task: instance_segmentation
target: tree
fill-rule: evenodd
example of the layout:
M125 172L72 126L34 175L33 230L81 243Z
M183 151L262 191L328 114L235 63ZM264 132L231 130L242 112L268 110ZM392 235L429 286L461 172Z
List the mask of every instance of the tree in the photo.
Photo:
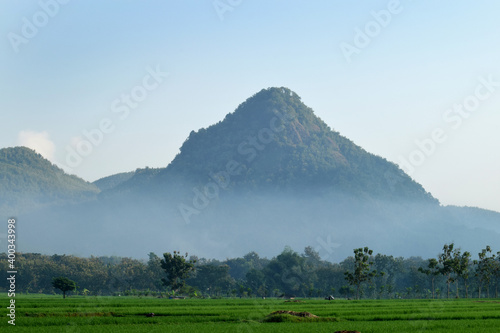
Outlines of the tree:
M185 279L189 278L190 274L194 269L195 260L185 261L188 256L188 252L183 257L180 252L174 251L173 254L169 253L164 253L163 256L164 257L161 261L161 266L167 275L167 279L162 278L164 285L172 287L171 288L174 292L185 286Z
M495 289L495 298L498 298L498 287L500 275L500 250L498 253L497 251L496 259L493 264L493 275L496 280Z
M301 292L305 293L304 286L309 284L311 277L304 273L304 263L305 259L288 247L285 247L282 253L275 258L274 257L263 270L265 276L266 288L270 290L279 289L284 292L285 295L294 296Z
M321 258L318 251L314 250L311 246L307 246L304 251L303 257L306 259L306 263L311 266L316 267L321 265Z
M374 258L374 263L375 269L380 273L384 272L374 279L375 286L380 298L385 291L387 291L389 295L394 289L397 274L403 270L403 258L395 258L392 256L377 254Z
M453 261L454 259L454 266L453 268L455 272L456 276L456 295L459 299L459 289L458 284L459 278L463 278L465 288L466 298L468 298L468 287L469 271L469 267L471 254L467 251L462 254L461 255L460 250L454 252Z
M317 278L317 282L315 283L316 287L322 290L326 293L325 296L329 296L326 294L334 295L334 292L331 291L332 289L339 290L338 288L344 283L344 276L343 272L344 272L341 268L339 264L326 263L324 267L319 267L315 272Z
M264 290L264 294L259 295L262 296L266 296L265 290L266 290L265 276L263 272L260 270L252 269L246 273L246 281L248 286L252 288L254 290L259 290L259 287L263 292Z
M147 265L140 261L135 259L125 257L120 259L120 261L110 269L110 280L115 287L127 294L134 293L133 289L146 289L151 287L152 278L147 269Z
M195 276L189 279L188 282L189 284L197 287L202 291L212 295L218 291L224 291L228 293L233 284L233 280L229 274L229 265L220 265L208 264L206 265L197 266ZM220 294L215 296L221 296Z
M370 261L373 251L367 247L363 248L354 249L354 272L345 272L345 278L349 284L356 287L356 299L360 299L360 290L362 283L367 282L371 282L372 278L378 275L376 270L371 270L371 267L374 263Z
M351 293L353 292L352 287L351 287L347 285L343 285L341 288L340 286L339 293L342 295L346 298L349 298Z
M163 284L161 278L163 275L163 271L161 265L161 259L155 253L151 252L148 254L149 258L149 259L147 263L147 267L148 275L149 279L151 280L152 286L155 290L160 290Z
M481 290L483 285L486 285L487 289L487 296L489 299L489 287L491 280L492 275L494 274L495 266L495 254L492 254L492 250L491 250L490 246L486 246L486 248L481 251L478 255L480 260L474 260L474 264L476 265L476 271L475 275L479 280L479 286L478 297L481 298ZM490 256L487 256L489 252Z
M440 254L438 258L439 264L441 265L440 269L440 273L444 276L446 276L447 290L447 298L451 297L450 296L450 284L455 281L454 277L452 275L454 272L455 265L453 249L454 247L454 243L448 244L443 245L443 253Z
M53 279L52 284L53 287L62 291L63 293L63 298L67 297L66 296L66 292L69 291L75 291L76 289L76 283L73 281L65 277L58 277Z
M440 274L439 264L437 260L433 258L429 259L428 260L427 270L421 267L418 268L418 271L425 274L429 276L430 275L431 276L432 296L433 300L435 297L435 288L434 284L435 280L435 277Z

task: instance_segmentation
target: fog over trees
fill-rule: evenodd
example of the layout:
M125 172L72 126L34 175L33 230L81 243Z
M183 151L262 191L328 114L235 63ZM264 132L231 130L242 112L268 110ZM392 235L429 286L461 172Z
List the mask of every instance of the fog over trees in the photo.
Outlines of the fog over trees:
M471 253L478 253L488 244L500 244L500 213L469 207L442 206L435 197L392 162L368 152L321 120L292 89L277 87L261 90L240 104L235 110L213 125L186 133L186 139L175 158L164 168L141 168L131 172L112 175L91 183L67 174L32 150L22 147L0 149L0 215L8 218L15 216L19 222L17 246L20 252L49 254L62 253L84 256L120 256L145 259L148 252L163 253L165 245L191 253L202 253L204 257L222 260L229 257L239 257L257 249L262 256L271 257L288 245L296 249L310 246L327 260L339 262L351 255L353 248L365 247L400 257L435 257L435 249L452 242L460 244Z
M255 252L251 252L242 257L220 260L201 258L194 255L187 257L178 253L165 253L162 258L153 253L149 253L149 261L117 257L95 257L85 258L63 255L44 255L33 253L19 254L17 259L18 271L17 277L19 293L58 293L54 281L63 277L75 282L77 289L71 294L96 295L126 295L166 297L179 294L194 297L324 297L328 295L345 298L402 298L497 297L500 284L500 252L495 253L488 245L477 256L478 260L463 260L469 256L453 244L445 244L442 253L437 253L436 258L424 259L417 257L405 258L376 253L366 248L354 249L354 254L337 263L322 260L318 252L307 246L301 255L288 247L271 259L261 257ZM7 254L0 254L0 269L7 270ZM62 290L73 290L75 286L65 283ZM456 288L453 294L448 290L452 283ZM7 286L4 282L0 291L5 291Z

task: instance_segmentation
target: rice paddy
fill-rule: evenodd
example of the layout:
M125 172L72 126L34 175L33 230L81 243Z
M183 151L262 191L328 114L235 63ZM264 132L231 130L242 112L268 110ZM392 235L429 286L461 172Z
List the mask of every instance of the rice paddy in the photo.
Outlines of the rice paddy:
M302 299L298 302L292 302L281 299L174 299L143 297L92 297L74 296L64 299L60 296L34 295L17 295L16 300L16 314L15 327L9 324L8 310L9 298L4 295L0 299L3 305L1 312L3 320L0 324L1 331L34 332L219 332L334 332L344 330L355 330L363 333L372 332L498 332L500 328L500 301L491 299L415 300L368 300L354 301L342 300ZM307 312L311 315L294 315Z

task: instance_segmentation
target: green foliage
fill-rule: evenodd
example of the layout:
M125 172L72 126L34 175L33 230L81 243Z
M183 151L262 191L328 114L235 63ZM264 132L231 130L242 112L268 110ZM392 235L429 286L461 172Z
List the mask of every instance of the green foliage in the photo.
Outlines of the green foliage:
M453 261L454 259L454 265L453 269L456 275L456 280L455 278L456 286L456 298L459 298L459 279L462 279L464 283L466 295L466 298L468 298L468 282L470 270L470 259L471 255L470 252L465 251L465 252L461 254L460 250L454 252Z
M73 202L79 202L94 199L99 192L99 190L96 186L81 179L73 175L67 175L64 171L41 156L31 149L24 147L17 147L0 149L0 212L8 209L8 215L21 211L25 212L31 210L45 206L50 205Z
M418 271L425 274L429 276L431 276L432 290L432 297L434 300L435 296L435 288L434 284L435 280L435 277L441 273L441 271L439 267L439 263L436 259L432 258L428 260L427 269L420 267L419 266Z
M479 260L474 261L477 266L475 274L479 279L479 298L481 295L481 291L482 287L486 285L487 289L487 297L489 297L489 287L492 277L494 276L498 277L498 262L495 255L492 251L490 246L485 246L487 247L484 249L478 254Z
M254 285L259 284L265 289L267 294L271 290L277 289L283 292L284 296L306 296L308 287L314 274L307 274L305 263L305 259L296 252L287 247L281 254L271 260L267 266L263 270L263 275L256 272L253 272L252 276L247 275L247 279L250 277Z
M165 286L169 286L173 291L177 291L181 288L184 287L186 279L189 277L194 268L195 261L191 260L187 261L186 259L188 255L187 253L183 256L175 250L173 254L169 253L163 253L163 259L161 259L161 266L167 275L167 278L162 280Z
M145 263L137 259L114 257L97 257L83 258L67 255L54 255L50 256L33 253L17 253L16 258L16 263L18 270L16 281L19 292L28 293L49 293L53 291L52 276L63 276L75 281L81 290L87 289L90 295L110 294L115 293L120 294L132 289L143 290L149 289L157 291L162 289L161 278L164 273L158 262ZM7 254L3 253L0 257L0 267L3 271L7 271Z
M201 291L211 296L222 296L222 291L226 291L230 290L230 287L234 285L234 281L229 273L229 265L220 265L209 264L205 265L197 266L194 276L187 281L191 285L197 286Z
M449 244L445 244L443 247L443 253L439 254L438 261L440 265L440 274L447 277L446 281L447 283L447 298L451 297L450 296L450 284L456 280L456 274L457 264L457 259L460 255L460 249L454 249L454 243Z
M417 257L404 259L380 254L375 255L358 249L358 265L352 256L339 263L332 263L319 259L312 249L305 248L303 255L288 248L272 259L260 258L254 251L240 258L227 259L223 261L192 258L189 260L177 253L187 263L196 261L186 281L189 286L178 280L182 286L176 291L195 297L276 297L285 296L308 297L324 297L330 295L348 298L361 294L365 298L441 298L441 292L447 285L447 275L440 274L443 267L436 259L425 260ZM82 258L66 255L56 255L50 256L33 253L18 253L16 257L18 272L16 276L16 292L33 294L53 292L52 277L63 276L74 281L85 294L91 296L101 295L166 296L162 279L166 276L161 264L162 259L150 252L148 261L116 257L98 257ZM481 288L488 295L491 288L496 291L500 287L499 266L499 257L493 254L488 246L479 261L470 262L468 252L461 252L454 248L452 252L453 271L451 274L457 287L457 295L461 297L469 297L468 287L475 291L474 297L482 296ZM372 266L369 271L364 272L370 277L358 286L346 283L345 275L346 271L354 277L355 268L371 262ZM8 258L6 253L0 253L0 270L8 271ZM0 292L7 290L5 283L0 285ZM363 261L361 254L370 258Z
M371 270L371 266L375 263L372 260L373 251L366 247L363 248L354 249L354 268L353 272L345 272L345 278L349 284L356 287L356 298L359 299L360 295L361 285L365 282L371 282L372 278L376 277L378 274L376 270Z
M256 252L250 252L241 258L237 258L227 259L224 263L229 266L231 276L236 280L244 280L247 273L252 269L261 270L269 263L269 259L265 258L260 258Z
M66 298L66 292L71 291L76 291L76 283L73 281L65 277L58 277L53 279L52 284L53 287L62 291L63 293L63 298Z

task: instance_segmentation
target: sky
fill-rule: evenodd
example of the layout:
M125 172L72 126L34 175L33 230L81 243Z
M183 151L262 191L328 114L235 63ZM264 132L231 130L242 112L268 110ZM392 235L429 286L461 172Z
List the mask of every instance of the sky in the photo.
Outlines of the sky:
M499 1L354 1L242 0L154 1L41 0L37 1L0 1L0 148L22 145L32 148L68 172L89 181L113 174L145 167L166 167L191 132L218 122L245 100L263 88L284 86L293 90L331 127L367 150L397 164L445 205L475 206L500 212L500 130L500 46Z

